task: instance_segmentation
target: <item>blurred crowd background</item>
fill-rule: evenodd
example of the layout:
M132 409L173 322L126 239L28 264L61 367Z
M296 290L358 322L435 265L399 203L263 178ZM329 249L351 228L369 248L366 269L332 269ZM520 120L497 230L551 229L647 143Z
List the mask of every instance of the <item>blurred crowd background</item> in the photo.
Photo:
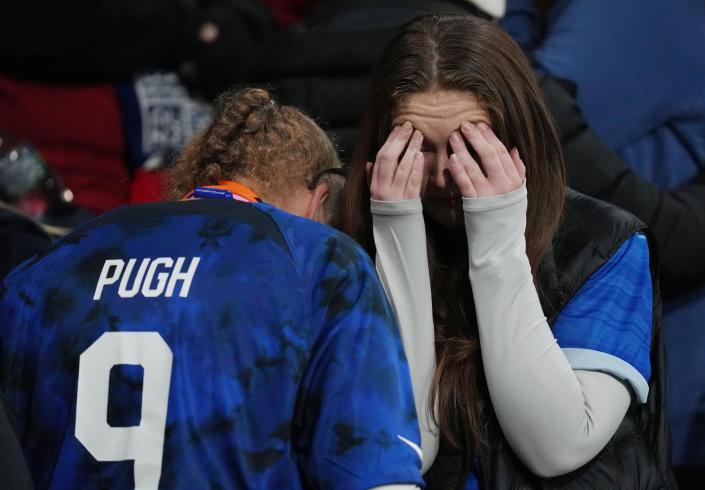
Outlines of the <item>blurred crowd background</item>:
M418 15L436 11L464 12L497 20L518 42L532 62L560 131L571 188L623 207L651 226L658 242L668 374L668 408L673 437L673 463L682 488L695 488L705 475L705 0L507 0L407 0L403 1L281 0L25 0L2 5L0 20L0 277L25 258L50 246L52 239L117 206L168 198L165 172L184 144L211 121L211 102L222 91L233 86L258 85L269 87L282 102L303 108L334 136L344 160L350 157L371 68L398 27Z

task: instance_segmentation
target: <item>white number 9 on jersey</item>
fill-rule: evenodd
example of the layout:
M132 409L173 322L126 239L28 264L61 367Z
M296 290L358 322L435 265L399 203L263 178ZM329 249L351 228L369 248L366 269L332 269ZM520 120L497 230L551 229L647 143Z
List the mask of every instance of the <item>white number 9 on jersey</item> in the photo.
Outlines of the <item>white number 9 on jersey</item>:
M158 488L161 472L164 438L173 355L169 347L158 332L106 332L80 356L76 409L75 436L97 461L113 461L134 460L134 481L137 490L152 490ZM107 421L110 370L114 365L141 365L144 371L141 416L140 425L129 427L111 427Z

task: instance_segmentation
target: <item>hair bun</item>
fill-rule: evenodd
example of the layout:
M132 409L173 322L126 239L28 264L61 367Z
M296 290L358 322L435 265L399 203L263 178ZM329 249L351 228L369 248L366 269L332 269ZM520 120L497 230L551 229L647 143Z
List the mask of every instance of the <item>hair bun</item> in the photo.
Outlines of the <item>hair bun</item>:
M217 101L214 119L210 126L191 141L178 158L174 174L176 195L181 196L196 187L216 183L222 180L234 180L245 178L258 183L267 188L273 198L288 198L292 185L309 186L312 178L324 169L340 166L339 158L331 141L325 133L312 119L296 108L278 104L266 89L249 88L222 94Z
M234 93L230 92L222 95L216 102L216 119L222 120L237 128L241 134L249 134L259 131L277 111L278 105L267 90L259 88L248 88Z

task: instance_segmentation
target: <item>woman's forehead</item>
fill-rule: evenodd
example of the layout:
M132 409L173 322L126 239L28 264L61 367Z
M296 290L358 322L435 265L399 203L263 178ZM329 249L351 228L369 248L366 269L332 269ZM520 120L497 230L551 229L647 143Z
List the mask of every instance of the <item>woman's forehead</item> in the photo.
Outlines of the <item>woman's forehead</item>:
M393 127L409 121L428 138L438 135L445 139L451 132L459 127L461 123L468 121L476 123L483 122L490 124L490 118L484 106L474 94L470 92L436 90L425 92L409 95L400 100L393 115Z

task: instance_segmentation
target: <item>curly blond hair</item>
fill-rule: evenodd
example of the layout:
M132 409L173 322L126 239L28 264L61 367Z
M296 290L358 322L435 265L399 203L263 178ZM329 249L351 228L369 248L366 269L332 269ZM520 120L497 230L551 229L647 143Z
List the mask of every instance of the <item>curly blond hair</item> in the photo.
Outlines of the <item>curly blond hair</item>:
M175 197L179 198L196 187L215 184L222 180L236 180L240 178L255 181L263 194L286 196L293 186L307 186L318 173L327 168L341 168L341 163L334 144L324 131L309 117L297 108L278 104L267 90L256 88L248 88L238 91L230 91L221 95L216 102L215 116L211 125L191 141L179 156L171 173L172 185Z

